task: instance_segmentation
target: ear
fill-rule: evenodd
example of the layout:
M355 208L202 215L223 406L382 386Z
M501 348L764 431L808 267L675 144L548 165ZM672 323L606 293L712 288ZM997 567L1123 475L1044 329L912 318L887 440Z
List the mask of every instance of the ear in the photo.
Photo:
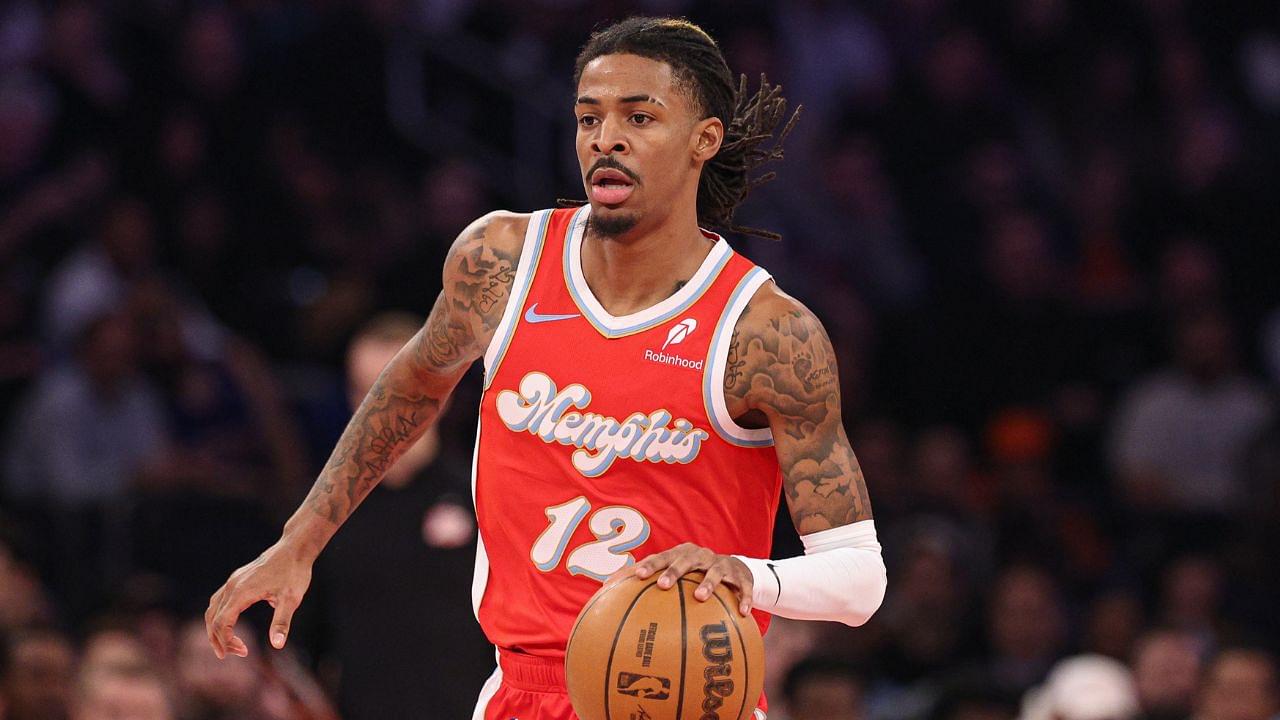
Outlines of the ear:
M694 125L691 140L692 159L700 163L706 162L717 154L722 144L724 137L724 126L721 120L715 117L711 117L699 121Z

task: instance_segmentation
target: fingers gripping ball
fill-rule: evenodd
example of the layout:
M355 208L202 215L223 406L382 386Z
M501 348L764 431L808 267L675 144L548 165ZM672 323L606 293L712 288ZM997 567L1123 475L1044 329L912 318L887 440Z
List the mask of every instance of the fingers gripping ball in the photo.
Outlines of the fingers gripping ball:
M765 667L762 637L753 618L740 616L732 590L720 585L708 601L695 600L694 592L703 578L702 573L689 573L668 591L658 588L655 576L645 579L628 576L605 585L586 603L571 632L566 655L566 678L570 701L581 720L743 720L750 718L762 693Z

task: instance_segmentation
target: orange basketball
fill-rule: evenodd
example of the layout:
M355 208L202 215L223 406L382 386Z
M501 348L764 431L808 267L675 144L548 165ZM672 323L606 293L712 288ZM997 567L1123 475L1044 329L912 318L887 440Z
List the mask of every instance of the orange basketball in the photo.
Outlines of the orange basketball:
M754 618L739 615L735 593L722 585L708 601L698 601L692 595L704 577L701 572L685 575L675 586L664 591L655 584L659 574L643 580L630 576L603 586L585 605L570 636L566 656L566 680L571 703L581 720L746 720L750 718L762 693L765 672L763 642Z

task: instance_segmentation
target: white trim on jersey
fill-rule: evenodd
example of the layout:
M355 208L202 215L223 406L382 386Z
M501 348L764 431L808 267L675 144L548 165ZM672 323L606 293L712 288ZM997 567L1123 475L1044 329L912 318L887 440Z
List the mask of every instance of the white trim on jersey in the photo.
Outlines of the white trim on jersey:
M575 213L565 247L564 260L567 288L586 319L604 335L611 338L627 335L654 327L675 317L689 308L707 289L732 256L732 250L725 239L717 235L715 244L696 272L686 284L669 297L646 309L624 316L615 316L607 312L590 289L583 273L581 254L590 208L588 204Z
M739 283L730 298L714 332L704 378L703 394L708 416L714 429L725 440L735 445L750 447L763 447L774 444L770 428L750 429L738 425L727 408L724 391L724 377L726 370L728 352L736 324L756 290L771 278L770 274L757 266L747 273Z
M540 210L531 215L507 303L498 325L484 355L485 389L489 385L508 348L538 265L552 210Z
M477 535L476 555L473 570L471 593L473 612L479 622L479 610L487 584L489 569L489 561L477 519ZM477 416L475 441L471 471L471 491L473 503L478 519L478 508L476 494L476 486L478 455L480 442L481 422Z
M489 572L489 564L483 539L477 531L477 541L476 556L474 566L471 592L473 612L479 622L479 610L486 589Z

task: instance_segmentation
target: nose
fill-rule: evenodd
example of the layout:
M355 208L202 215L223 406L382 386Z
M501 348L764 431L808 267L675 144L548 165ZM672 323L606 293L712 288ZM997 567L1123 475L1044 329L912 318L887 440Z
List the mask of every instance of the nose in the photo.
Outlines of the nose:
M591 146L594 153L604 155L615 154L626 154L629 150L629 143L625 135L623 123L607 118L600 123L598 132L592 141Z

